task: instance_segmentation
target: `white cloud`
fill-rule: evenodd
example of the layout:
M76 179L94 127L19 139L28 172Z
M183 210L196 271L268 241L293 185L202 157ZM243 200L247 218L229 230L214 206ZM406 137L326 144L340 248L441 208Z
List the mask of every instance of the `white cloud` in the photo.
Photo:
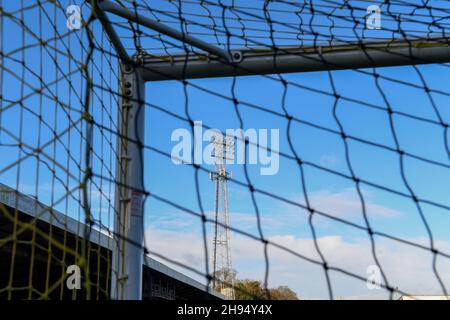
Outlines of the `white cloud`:
M400 290L415 294L440 294L441 290L431 267L432 257L429 251L420 249L384 239L376 239L378 257L391 286L398 286ZM269 245L269 286L288 285L302 298L329 298L323 268L301 259L292 254ZM164 231L151 228L146 231L147 244L151 250L194 268L205 273L205 261L203 241L200 230L188 232ZM326 236L318 239L319 246L329 265L366 277L367 266L374 264L369 241L365 238L354 242L346 241L341 236ZM238 272L238 278L249 278L262 280L264 276L265 266L262 243L233 233L232 238L232 254L234 267ZM334 297L371 299L388 298L388 293L384 290L368 290L364 281L356 280L341 273L331 271L330 275ZM320 260L312 239L301 239L289 234L270 237L271 241L312 259ZM450 290L450 274L445 271L450 269L450 259L438 258L438 272ZM446 252L450 252L450 243L438 241L439 247ZM181 271L204 282L204 279L185 270ZM417 242L422 239L407 239ZM211 241L208 237L209 253Z
M311 206L315 209L337 217L348 217L361 216L363 211L362 203L355 189L346 188L346 189L336 192L332 192L328 190L323 190L311 193L310 198ZM401 214L401 212L380 204L375 203L372 195L364 190L362 190L363 199L366 207L366 211L370 217L379 217L384 218L397 216Z
M330 154L323 154L320 158L320 163L322 166L329 167L333 167L338 163L338 159L336 155L332 153Z

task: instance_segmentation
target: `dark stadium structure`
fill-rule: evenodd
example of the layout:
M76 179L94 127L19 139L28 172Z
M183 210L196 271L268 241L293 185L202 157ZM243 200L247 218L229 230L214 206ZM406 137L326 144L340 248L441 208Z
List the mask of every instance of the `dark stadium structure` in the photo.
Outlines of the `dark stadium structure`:
M46 297L50 299L86 299L86 291L83 285L80 290L69 290L66 285L66 267L75 263L75 256L67 251L80 252L84 242L84 224L68 216L49 208L36 200L0 183L0 288L12 288L8 290L0 291L0 299L30 299ZM143 300L170 300L177 299L182 300L201 299L214 300L225 299L222 295L214 291L197 281L147 256L144 258L143 273ZM111 251L112 237L92 227L89 237L90 241L86 245L89 252L88 258L91 299L108 299L111 281ZM60 248L47 240L51 238L64 246ZM15 241L9 241L16 234ZM82 282L86 276L82 274Z

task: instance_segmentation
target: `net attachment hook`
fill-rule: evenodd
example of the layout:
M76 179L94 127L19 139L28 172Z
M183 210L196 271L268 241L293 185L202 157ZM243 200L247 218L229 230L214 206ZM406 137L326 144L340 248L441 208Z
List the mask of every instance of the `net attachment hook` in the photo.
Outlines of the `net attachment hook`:
M242 62L243 58L243 55L241 51L235 50L233 51L231 51L232 62L234 63L238 63Z

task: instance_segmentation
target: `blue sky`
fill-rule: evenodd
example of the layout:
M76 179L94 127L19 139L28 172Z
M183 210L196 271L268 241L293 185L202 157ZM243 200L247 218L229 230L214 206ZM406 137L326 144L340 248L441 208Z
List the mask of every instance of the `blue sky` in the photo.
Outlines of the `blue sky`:
M424 89L397 83L401 81L423 87L419 74L412 66L345 71L323 72L282 75L289 83L283 105L284 88L277 76L192 80L191 84L230 97L235 80L234 91L245 129L280 129L280 151L292 156L287 139L289 134L296 152L303 160L323 168L303 165L305 185L312 207L348 221L364 226L361 205L354 182L322 169L350 175L343 140L339 135L295 122L287 133L288 119L248 107L245 103L282 113L284 107L294 118L339 132L339 126L333 116L334 99L330 78L340 96L360 101L356 103L341 99L337 102L337 116L346 134L395 149L383 94L394 111L417 117L393 116L393 124L401 150L445 165L441 166L404 157L404 175L418 198L449 206L449 156L446 152L443 129ZM24 155L17 146L6 146L18 137L33 148L53 138L51 128L61 133L69 124L69 114L73 121L79 120L84 98L84 83L78 70L69 77L74 87L69 86L68 78L51 83L75 68L77 62L85 58L78 36L87 44L85 34L78 30L56 45L76 58L70 62L63 54L56 54L51 41L47 50L35 46L18 51L3 59L2 106L1 127L13 133L0 132L0 182L10 185L49 204L62 197L56 208L82 220L78 192L73 198L65 196L64 186L74 187L78 183L84 148L79 130L84 133L85 126L81 120L56 143L50 144L44 149L62 168L49 159L43 159L50 167L40 164L33 158L8 168L9 164ZM201 241L201 223L199 219L150 197L146 200L145 219L149 249L204 271L203 248ZM186 118L185 105L191 118L209 127L225 130L240 128L233 102L187 85L187 102L183 85L175 81L148 83L146 87L146 102ZM428 234L412 199L362 183L361 187L370 223L374 230L428 246ZM256 193L256 202L261 215L264 237L314 256L307 212L293 205ZM144 154L145 168L144 178L146 190L199 213L194 169L187 165L174 165L170 159L147 149ZM315 215L314 227L330 261L365 277L365 266L372 264L367 232ZM439 293L431 268L431 253L412 247L404 247L394 241L376 238L389 277L402 288L416 292ZM349 139L348 144L350 161L356 176L371 183L408 194L400 169L398 153ZM301 297L327 297L322 270L271 249L274 253L268 257L273 269L269 274L269 285L290 285ZM109 63L116 67L116 60L96 50L93 57L97 64L90 70L96 86L91 112L96 122L114 130L116 115L116 97L97 87L117 91L117 70L109 68ZM256 187L299 204L305 204L299 167L295 161L281 157L278 175L261 176L258 165L247 165L251 183ZM188 124L149 106L146 110L145 144L169 153L175 143L170 141L171 133L178 128L190 128ZM232 233L234 265L240 278L262 278L264 267L261 244ZM248 188L229 182L229 216L233 227L258 235L255 210ZM450 120L448 77L449 65L428 65L417 67L428 86L437 109L444 122ZM60 35L67 33L64 11L45 4L47 15L39 17L32 8L23 15L27 25L39 36L47 40L56 34L49 21L53 21ZM108 179L114 171L114 156L115 136L96 127L94 131L94 171ZM423 202L421 206L439 249L450 253L449 211ZM103 194L93 185L91 201L94 215L109 226L113 214L106 198L113 198L114 189L106 179L95 179ZM363 282L333 274L336 292L342 296L387 297L377 292L368 292ZM36 41L28 32L23 41L18 26L4 18L2 48L7 53ZM214 208L214 186L207 173L199 171L199 193L205 213L210 215ZM36 94L23 100L22 107L10 102L31 93L30 86L39 86L38 79L31 71L43 78L50 85L43 91L72 108L61 108L51 98ZM93 30L99 45L107 51L111 48L96 21ZM229 165L235 180L246 182L243 165ZM159 41L142 36L142 45L154 54ZM130 31L115 26L127 47L133 45ZM326 35L330 33L343 37L352 35L351 30L340 33L324 28L317 30ZM416 30L415 35L426 29L425 25L405 23L403 27ZM152 6L163 11L177 8L173 4L160 2ZM249 37L259 45L271 43L266 31L265 38ZM385 36L391 32L366 30L366 36ZM23 69L15 60L24 58L29 69L22 74ZM417 266L408 271L401 268L406 260ZM23 89L13 74L28 79ZM4 10L13 11L18 4L4 3ZM280 40L280 44L298 44L298 39ZM48 127L40 125L35 112L43 116ZM325 17L317 15L314 25L327 22ZM357 0L354 5L363 8L372 3ZM295 16L289 15L284 22L299 22ZM273 19L285 19L283 13L274 13ZM443 258L439 270L447 268L448 262ZM396 26L386 18L386 30ZM378 88L373 72L381 75ZM242 46L242 36L232 39ZM273 5L272 12L286 7ZM88 8L83 5L83 15L88 14ZM214 13L220 16L220 11L211 6ZM358 10L357 15L362 21L363 12ZM362 25L357 28L358 35L364 30ZM450 279L445 275L446 284L450 288ZM262 2L256 1L251 4L260 7ZM52 167L59 179L53 179ZM443 1L436 1L436 5L443 6ZM62 1L62 8L70 3Z

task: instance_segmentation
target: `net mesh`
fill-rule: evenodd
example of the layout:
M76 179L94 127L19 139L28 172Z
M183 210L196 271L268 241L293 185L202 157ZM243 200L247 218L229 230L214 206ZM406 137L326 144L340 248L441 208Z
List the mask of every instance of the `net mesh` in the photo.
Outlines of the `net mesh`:
M192 139L187 154L195 155L198 145L207 145L200 135L209 129L242 129L247 135L235 133L236 145L243 141L245 163L230 163L227 167L233 174L227 180L230 223L232 263L237 277L261 280L265 297L271 297L268 288L287 284L301 297L326 298L353 297L395 298L395 294L424 294L447 295L450 246L448 235L448 191L450 150L448 140L448 63L287 74L275 74L209 79L189 79L185 73L171 81L151 82L146 89L146 133L140 149L145 165L143 176L146 198L144 206L145 253L209 285L213 276L211 262L214 215L214 185L207 177L214 167L206 163L186 163L186 154L174 158L174 132L188 132ZM0 238L1 262L0 296L10 298L109 297L112 257L101 243L102 234L112 236L115 213L114 194L119 181L116 177L117 140L127 141L127 137L120 134L117 111L121 97L118 55L91 8L91 1L0 1L1 50L0 165L2 234ZM230 52L237 49L271 53L274 60L290 48L302 48L319 53L324 47L351 46L364 53L368 43L378 43L386 47L400 40L412 49L417 40L433 39L446 46L449 6L446 1L260 1L208 1L196 0L120 1L116 4ZM129 54L156 62L172 62L181 57L184 72L195 59L211 58L205 51L109 13L109 19ZM67 266L73 263L82 267L84 290L66 290ZM79 4L83 23L79 29L68 30L68 5ZM376 24L376 10L367 8L377 4L381 17L379 30ZM262 174L264 168L276 166L275 174ZM154 72L151 62L142 67ZM256 154L256 164L249 161Z

